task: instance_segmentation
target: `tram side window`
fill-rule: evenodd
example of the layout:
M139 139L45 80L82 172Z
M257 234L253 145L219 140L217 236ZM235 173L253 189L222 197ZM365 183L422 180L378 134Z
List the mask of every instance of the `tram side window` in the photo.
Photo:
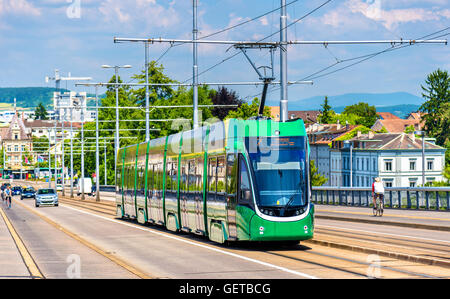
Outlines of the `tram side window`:
M121 173L122 169L120 168L118 168L116 174L116 192L121 192L122 190Z
M209 159L208 170L208 199L211 200L215 200L216 190L216 181L217 163L217 159L215 158L211 158Z
M225 157L220 157L218 158L217 167L217 196L219 200L225 201L226 197L225 196L225 188L226 170Z
M252 195L248 169L243 156L240 156L239 163L240 167L239 168L240 175L239 194L240 194L239 199L240 203L249 204L251 203Z
M148 165L147 176L147 191L148 197L151 197L152 192L153 188L153 165L151 164Z
M228 155L227 160L227 193L230 195L236 195L237 179L236 181L238 163L236 163L236 156L234 155Z
M128 195L129 189L129 167L126 167L125 171L124 186L124 192L127 196Z
M155 170L156 175L155 180L156 183L155 184L157 192L157 198L160 199L162 198L163 180L163 165L164 164L160 163L156 165Z
M203 190L203 183L204 165L204 160L202 159L197 159L196 162L196 187L197 185L196 191L198 192L202 192Z
M140 169L140 179L139 177L140 186L139 191L140 189L140 195L144 195L145 193L145 169L146 168L142 167Z
M183 193L187 191L187 185L188 167L188 162L186 161L181 161L180 180L180 193L183 192Z
M195 192L197 187L196 184L196 169L195 160L192 160L188 162L189 169L188 167L188 189L189 193Z

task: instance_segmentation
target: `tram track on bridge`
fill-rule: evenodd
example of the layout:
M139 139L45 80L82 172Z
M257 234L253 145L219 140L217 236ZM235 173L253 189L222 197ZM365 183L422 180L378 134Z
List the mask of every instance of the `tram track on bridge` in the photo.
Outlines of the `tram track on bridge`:
M429 258L413 259L408 255L397 252L380 251L378 246L392 246L398 249L404 247L409 250L414 249L414 243L399 237L383 237L371 235L353 234L337 229L332 230L330 229L316 228L316 234L313 240L306 241L294 248L286 250L285 248L274 250L265 250L263 246L262 251L256 250L256 254L264 253L271 256L275 256L281 259L307 264L362 278L374 278L367 274L367 269L378 269L383 272L385 277L406 278L449 278L427 273L422 273L415 271L405 270L405 268L412 267L414 263L436 265L434 258ZM91 200L69 199L62 199L63 203L109 216L115 216L115 204L112 202L96 202ZM388 265L374 264L366 261L349 258L348 254L344 254L349 251L358 252L365 254L375 254L380 256L380 263L385 263ZM422 250L430 255L435 254L440 254L438 258L450 252L444 245L430 242L423 246ZM226 248L227 250L243 252L238 245ZM340 255L333 253L340 249L345 253ZM342 241L344 239L352 241L345 246ZM438 249L431 249L424 247L430 245L434 245ZM304 249L308 245L313 246L313 249ZM249 254L253 258L260 258L251 253ZM393 266L389 264L401 263L397 266ZM407 262L410 263L406 266L401 262ZM345 265L341 266L336 265L344 262ZM361 246L363 242L367 247ZM335 248L330 252L329 248ZM244 253L248 255L249 251ZM358 248L361 250L354 250Z
M114 204L107 202L98 202L90 200L87 200L75 199L64 197L62 197L59 199L61 203L66 204L95 212L102 213L100 214L111 216L115 216L116 212L116 209Z

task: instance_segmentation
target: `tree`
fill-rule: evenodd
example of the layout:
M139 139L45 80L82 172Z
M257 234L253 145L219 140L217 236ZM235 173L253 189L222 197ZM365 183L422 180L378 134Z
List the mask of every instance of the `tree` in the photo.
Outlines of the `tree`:
M219 87L218 91L213 95L212 100L213 105L238 105L239 108L244 102L240 99L238 97L235 91L231 91L226 88L222 86L223 87ZM215 107L211 111L214 116L223 121L231 111L237 108Z
M312 186L321 186L327 182L329 180L326 178L318 172L318 168L315 165L315 164L314 160L310 160L311 181Z
M258 116L259 108L259 99L255 97L250 105L248 103L244 103L235 111L230 111L228 115L227 115L225 119L233 118L242 119L247 119L251 117L255 117ZM269 117L271 116L270 109L267 105L264 109L263 116Z
M357 104L345 107L343 114L347 114L348 115L353 114L361 118L357 119L355 124L359 124L363 125L367 127L372 127L375 122L376 122L377 118L376 110L375 106L369 106L369 104L364 102L360 102Z
M427 100L418 110L426 114L422 116L425 120L425 124L424 128L428 135L435 138L437 143L443 145L450 140L450 77L448 72L439 69L428 75L425 82L426 86L421 86L423 91L422 96Z
M449 167L450 163L450 77L448 71L444 71L439 69L428 75L425 82L426 86L421 86L423 91L422 95L427 101L418 109L425 114L422 116L425 121L424 128L428 136L436 138L436 143L447 148L446 155L446 166Z
M320 116L320 123L327 124L333 123L333 118L335 114L331 107L328 103L328 98L326 95L325 98L324 102L321 106L322 108Z
M35 119L38 120L46 120L48 119L47 112L45 108L45 107L41 101L37 107L36 106L35 113Z
M164 74L164 68L162 64L158 64L156 61L152 61L149 63L148 74L149 78L148 83L155 83L162 84L177 83L177 81L173 80ZM170 86L149 86L149 101L152 105L155 101L163 99L167 100L173 97L175 90ZM132 94L135 98L136 103L142 106L145 104L145 93L146 89L144 85L144 87L132 91ZM137 79L139 83L145 83L145 68L141 73L132 77L133 79Z

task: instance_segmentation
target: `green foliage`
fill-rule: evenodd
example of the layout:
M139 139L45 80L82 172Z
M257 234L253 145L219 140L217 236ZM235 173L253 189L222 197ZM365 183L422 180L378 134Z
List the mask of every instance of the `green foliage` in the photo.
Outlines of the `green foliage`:
M373 126L377 119L376 109L375 106L370 106L369 104L362 102L357 103L359 104L350 105L352 106L347 106L344 110L343 114L350 115L355 115L359 117L355 120L356 124L365 125L363 126L369 127Z
M244 103L235 111L230 111L228 115L227 115L225 119L233 118L244 119L249 119L247 118L258 116L259 108L259 100L258 98L254 98L251 104L245 103ZM264 109L263 115L269 117L271 116L270 109L267 105Z
M420 108L421 112L428 113L422 117L425 119L425 128L427 135L435 138L438 145L443 145L450 141L450 77L448 72L439 69L428 75L425 82L426 86L421 86L423 91L422 96L427 100Z
M361 134L366 134L370 132L371 130L372 132L374 131L369 128L365 127L361 125L360 125L349 132L335 139L336 141L340 141L349 140L357 136L358 132L361 132Z
M411 126L406 127L404 131L404 133L408 133L406 134L412 133L416 130L415 129L413 125L409 125Z
M359 116L354 114L349 114L344 113L340 114L335 114L333 115L331 123L336 123L353 125L357 125L362 123L362 117Z
M40 103L47 107L52 104L53 92L57 91L55 88L41 87L22 87L20 88L0 88L0 97L4 103L14 103L14 98L16 98L16 103L18 107L36 107ZM67 92L70 90L62 89L61 88L60 92Z
M328 124L333 123L334 118L336 114L335 113L332 109L332 108L328 103L328 98L329 97L325 96L324 102L321 106L322 108L321 113L319 117L319 122L324 124Z
M237 96L236 92L228 90L228 89L222 86L216 91L212 97L212 103L215 105L238 105L239 108L244 102ZM221 120L225 119L225 118L231 111L236 110L236 108L216 107L211 110L214 117L216 117Z
M47 114L46 108L45 107L41 101L37 107L36 106L35 113L35 119L38 120L46 120L48 119Z
M379 131L376 131L376 133L388 133L387 129L383 126Z
M447 165L444 170L443 172L443 176L447 179L448 182L450 182L450 165Z
M312 186L321 186L325 184L328 180L328 179L321 175L318 171L318 169L315 164L314 160L310 160L311 181Z

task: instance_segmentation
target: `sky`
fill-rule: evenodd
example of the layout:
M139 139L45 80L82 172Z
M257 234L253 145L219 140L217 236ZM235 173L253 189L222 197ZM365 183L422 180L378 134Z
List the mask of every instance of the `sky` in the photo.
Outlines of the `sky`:
M192 39L192 0L0 0L0 87L54 86L54 82L45 83L45 77L54 75L54 69L59 69L62 75L92 77L94 82L107 82L113 74L112 69L102 69L100 65L133 65L131 69L120 69L120 77L130 83L132 75L144 69L144 46L140 43L114 43L114 37L143 38ZM379 45L294 45L288 46L288 80L293 81L312 78L313 85L290 85L288 95L289 101L293 102L315 96L330 96L348 93L378 93L407 92L419 96L427 75L438 68L450 70L450 45L422 44L384 52L372 58L350 66L359 61L354 58L389 49L391 44ZM319 41L350 40L380 40L432 38L448 39L450 32L450 2L446 0L308 0L288 0L288 40ZM257 41L278 41L280 24L280 0L198 0L198 24L200 37L212 34L246 21L251 21L207 38L213 40ZM259 77L243 54L229 45L200 44L199 49L199 82L259 82ZM163 65L168 76L180 82L192 82L192 44L155 43L150 46L150 60L156 60ZM242 98L249 100L261 94L262 86L229 86ZM247 52L257 67L270 65L270 53L266 50L253 49ZM279 105L280 90L274 85L269 89L268 104ZM72 81L61 84L71 90L93 92L93 87L76 87ZM280 49L274 52L274 75L279 80Z

